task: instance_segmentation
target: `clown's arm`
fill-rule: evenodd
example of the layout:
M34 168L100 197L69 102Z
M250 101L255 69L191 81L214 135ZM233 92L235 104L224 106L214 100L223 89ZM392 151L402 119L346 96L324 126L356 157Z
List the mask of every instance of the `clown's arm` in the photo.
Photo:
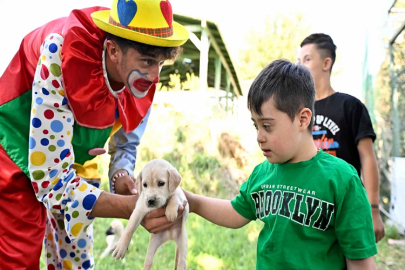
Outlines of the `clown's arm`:
M41 47L41 55L35 72L32 90L32 104L29 137L29 152L28 167L33 188L37 199L43 203L47 209L53 213L64 215L64 228L72 241L81 233L85 232L88 226L92 221L94 216L104 216L124 218L128 218L136 202L136 196L122 196L104 193L99 189L87 183L76 175L76 171L72 167L75 160L72 144L74 118L64 95L61 70L61 50L64 38L58 34L50 34ZM104 203L110 207L103 207Z
M134 194L131 190L136 188L135 187L133 180L137 152L137 148L145 131L151 110L151 108L149 108L148 112L136 129L131 132L127 133L125 131L122 127L110 138L109 145L109 153L111 157L109 169L110 191L125 195ZM119 173L125 174L123 175L125 176L116 178L115 182L112 181L113 177ZM111 187L114 182L116 186L115 190Z

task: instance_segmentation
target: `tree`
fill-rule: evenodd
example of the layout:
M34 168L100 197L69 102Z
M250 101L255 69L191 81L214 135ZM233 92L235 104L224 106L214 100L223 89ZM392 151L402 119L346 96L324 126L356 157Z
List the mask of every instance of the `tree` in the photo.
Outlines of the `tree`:
M381 195L389 197L389 192L390 186L389 182L391 172L390 167L390 161L393 154L393 130L394 124L393 120L392 93L391 88L393 85L398 93L398 115L400 127L400 148L399 150L400 156L405 157L405 68L405 34L403 33L403 37L397 40L402 40L394 44L393 49L394 61L393 72L395 80L391 81L390 72L390 59L388 49L385 60L382 64L379 72L376 76L374 94L374 98L376 121L376 128L377 140L375 144L377 155L379 162L379 167L381 182Z
M309 24L304 21L302 14L293 14L287 15L277 14L271 18L267 17L264 29L253 29L246 35L246 47L240 51L240 63L238 63L239 71L241 79L252 79L256 77L262 69L272 61L283 58L291 61L296 62L297 49L304 38L309 35Z

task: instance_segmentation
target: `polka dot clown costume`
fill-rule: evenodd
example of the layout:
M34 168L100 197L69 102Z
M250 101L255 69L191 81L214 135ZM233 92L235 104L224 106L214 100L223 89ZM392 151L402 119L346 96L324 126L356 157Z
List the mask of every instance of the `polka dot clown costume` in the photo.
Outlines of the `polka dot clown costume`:
M155 46L174 47L182 45L188 38L187 30L172 20L172 10L168 0L114 0L111 9L96 7L72 11L68 17L57 19L29 33L23 40L17 53L0 79L0 264L2 269L38 269L43 238L46 252L47 269L94 269L92 226L93 217L89 215L102 192L98 187L99 183L95 159L97 155L105 153L104 144L112 136L111 144L124 144L131 140L137 146L144 129L155 91L156 81L142 98L137 98L126 88L113 92L108 81L104 45L107 32L120 37ZM112 157L115 167L113 171L124 168L132 175L136 160L118 154L118 149ZM137 151L135 146L130 152Z

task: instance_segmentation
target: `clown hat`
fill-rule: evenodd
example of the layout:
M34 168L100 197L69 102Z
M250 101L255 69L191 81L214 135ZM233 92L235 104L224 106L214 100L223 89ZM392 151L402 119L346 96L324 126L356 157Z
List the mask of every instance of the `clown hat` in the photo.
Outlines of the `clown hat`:
M172 8L169 0L113 0L112 6L110 10L97 11L91 14L94 22L99 28L107 32L120 37L138 42L156 46L169 47L174 47L179 46L185 43L189 36L188 32L183 26L178 23L173 21L173 17Z

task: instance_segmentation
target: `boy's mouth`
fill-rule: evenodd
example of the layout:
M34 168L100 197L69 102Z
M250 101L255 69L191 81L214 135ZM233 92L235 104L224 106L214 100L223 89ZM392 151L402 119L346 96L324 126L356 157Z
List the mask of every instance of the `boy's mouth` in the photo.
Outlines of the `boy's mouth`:
M269 149L263 149L262 147L261 151L262 150L264 156L268 156L271 152L271 150Z

